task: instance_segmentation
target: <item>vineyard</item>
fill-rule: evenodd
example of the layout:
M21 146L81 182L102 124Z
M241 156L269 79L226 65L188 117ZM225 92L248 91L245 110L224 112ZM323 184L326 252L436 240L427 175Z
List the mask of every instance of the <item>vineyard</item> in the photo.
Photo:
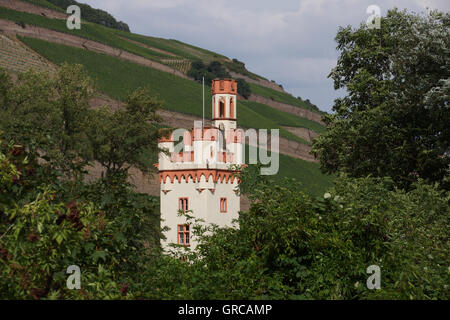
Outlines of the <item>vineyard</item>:
M174 69L175 69L185 74L190 70L191 66L191 61L186 59L163 59L159 61L163 62L162 63L167 65Z
M23 72L31 68L41 71L45 70L49 70L53 69L52 65L35 53L17 41L13 40L9 38L4 34L0 34L0 67L14 72Z

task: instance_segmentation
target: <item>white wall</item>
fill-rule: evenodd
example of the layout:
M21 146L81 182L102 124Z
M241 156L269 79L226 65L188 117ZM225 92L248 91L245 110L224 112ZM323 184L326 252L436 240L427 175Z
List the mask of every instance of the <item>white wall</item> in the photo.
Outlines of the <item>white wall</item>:
M177 224L186 224L186 218L183 216L178 216L179 197L185 197L189 198L189 210L193 210L189 215L202 219L209 224L216 224L222 227L229 226L233 226L232 220L237 219L240 208L240 201L239 197L235 192L237 185L237 178L233 183L219 182L210 184L214 187L214 193L207 189L200 192L196 189L196 185L190 177L188 183L183 179L180 184L175 178L173 185L168 177L166 184L171 191L166 194L161 191L161 209L162 227L168 226L171 230L165 233L167 240L161 242L164 248L169 243L177 244ZM220 213L220 198L227 198L227 213ZM197 244L196 238L192 234L191 229L191 248L195 248ZM209 185L212 178L210 178ZM202 180L199 185L203 182Z

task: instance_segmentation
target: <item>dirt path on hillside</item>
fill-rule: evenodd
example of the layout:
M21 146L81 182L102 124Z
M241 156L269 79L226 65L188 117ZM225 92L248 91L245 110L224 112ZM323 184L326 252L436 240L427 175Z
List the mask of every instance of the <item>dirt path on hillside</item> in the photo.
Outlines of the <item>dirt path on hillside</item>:
M6 8L18 11L39 15L49 18L54 19L66 19L67 15L61 12L38 6L25 2L17 0L0 0L0 6L6 7Z
M321 120L321 115L305 109L287 104L275 101L265 97L259 96L253 94L247 99L250 101L266 104L276 109L295 115L317 122L320 124L325 125Z
M170 56L178 58L180 57L170 52L153 47L147 45L140 42L129 39L124 37L118 36L120 38L125 41L127 41L134 44L150 50L164 54Z
M190 79L179 71L157 62L145 58L104 44L83 38L51 30L28 25L24 28L11 21L0 19L0 30L5 32L28 37L35 38L55 43L62 44L74 47L83 48L90 51L105 54L136 63L181 77L186 79Z
M256 80L247 76L228 70L230 74L233 78L241 78L245 80L247 82L259 85L273 89L280 92L286 93L283 88L279 85L273 82L267 80L261 79Z
M293 127L283 126L283 128L297 136L309 142L310 142L319 135L315 132L306 128L297 127Z

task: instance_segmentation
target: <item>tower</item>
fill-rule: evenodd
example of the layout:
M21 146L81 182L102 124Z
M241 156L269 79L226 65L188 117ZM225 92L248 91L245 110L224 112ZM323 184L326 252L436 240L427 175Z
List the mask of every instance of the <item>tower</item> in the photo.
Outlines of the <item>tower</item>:
M237 116L236 111L237 82L235 80L227 79L219 80L217 79L212 81L212 117L213 125L221 130L226 131L230 129L236 129L236 120Z
M226 79L212 81L212 126L204 127L201 121L195 122L194 128L183 133L183 148L181 152L175 152L177 139L173 133L159 140L158 144L159 148L168 151L159 153L159 161L157 165L159 171L160 189L160 206L162 222L162 226L169 229L165 234L166 239L161 242L163 248L167 248L168 244L172 243L195 248L197 242L192 233L192 226L183 212L187 212L191 216L204 220L206 224L215 224L222 227L233 226L232 221L238 218L240 207L240 197L237 189L239 180L235 177L236 170L232 165L242 165L243 146L242 141L243 133L236 128L237 112L236 104L237 84L235 80Z

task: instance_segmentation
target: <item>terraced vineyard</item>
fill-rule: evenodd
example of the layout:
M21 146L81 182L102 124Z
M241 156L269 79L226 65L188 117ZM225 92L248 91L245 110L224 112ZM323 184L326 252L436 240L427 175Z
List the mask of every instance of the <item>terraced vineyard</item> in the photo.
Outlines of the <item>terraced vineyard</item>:
M0 33L0 67L14 72L23 72L31 68L41 71L48 70L52 70L53 66L46 61L41 57L20 43L9 38L5 35Z
M191 61L186 59L162 59L161 61L162 63L167 65L174 69L179 71L185 74L187 74L191 67Z

